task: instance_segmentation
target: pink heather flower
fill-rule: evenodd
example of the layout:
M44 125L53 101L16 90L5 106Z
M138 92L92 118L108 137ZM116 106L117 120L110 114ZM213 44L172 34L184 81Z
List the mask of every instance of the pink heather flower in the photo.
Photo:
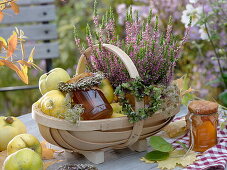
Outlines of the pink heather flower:
M143 81L147 84L161 84L168 85L171 81L173 77L173 70L175 66L176 61L179 57L179 54L188 34L189 28L186 29L185 36L180 44L171 41L173 35L172 26L171 24L167 26L166 32L162 33L159 29L154 26L153 22L146 22L144 25L141 19L138 20L131 16L131 12L127 16L127 21L125 21L125 36L123 40L119 39L119 37L115 31L115 21L111 18L104 18L104 27L101 27L98 23L98 18L93 17L95 28L95 30L98 35L97 40L92 40L92 35L88 35L86 38L89 47L92 48L92 52L91 56L86 56L90 67L90 71L100 71L104 72L113 85L115 87L122 83L129 81L130 79L129 75L124 65L119 58L112 53L113 52L108 51L102 47L94 48L94 43L99 45L105 43L113 44L117 46L127 53L134 63ZM79 40L75 40L77 45L79 42ZM142 15L139 13L140 17Z
M98 27L99 23L98 18L100 17L98 16L94 16L93 19L93 21L96 27Z

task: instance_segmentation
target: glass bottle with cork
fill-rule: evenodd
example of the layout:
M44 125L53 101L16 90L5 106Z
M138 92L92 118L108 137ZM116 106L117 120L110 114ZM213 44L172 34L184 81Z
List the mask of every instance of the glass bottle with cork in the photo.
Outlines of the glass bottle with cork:
M199 152L203 152L217 144L217 134L218 114L218 104L213 102L202 100L196 100L191 102L188 106L188 110L189 110L187 117L186 115L187 125L190 130L190 145L194 146L193 147L192 150Z

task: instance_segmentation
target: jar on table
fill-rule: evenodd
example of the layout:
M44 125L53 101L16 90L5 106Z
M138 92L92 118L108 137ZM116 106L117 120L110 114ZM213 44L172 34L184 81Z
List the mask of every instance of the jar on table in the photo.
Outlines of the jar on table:
M217 134L218 114L218 104L213 102L202 100L197 100L193 101L189 104L188 109L189 111L187 117L186 115L187 125L190 130L190 145L192 144L193 148L191 148L195 151L199 152L203 152L217 144Z

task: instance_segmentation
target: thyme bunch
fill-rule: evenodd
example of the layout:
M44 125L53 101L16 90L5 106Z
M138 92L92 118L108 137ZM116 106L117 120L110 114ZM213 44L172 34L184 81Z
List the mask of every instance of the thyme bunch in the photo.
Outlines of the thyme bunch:
M115 96L116 94L122 106L123 113L127 115L129 119L129 122L133 123L138 121L143 120L149 117L157 111L158 111L163 101L162 99L162 95L164 87L165 86L158 85L160 86L152 85L146 85L142 79L141 78L137 78L126 83L124 83L118 86L115 91ZM134 95L137 100L140 101L146 97L147 97L148 102L149 103L145 104L144 108L141 108L136 111L135 111L127 98L127 94L129 94Z

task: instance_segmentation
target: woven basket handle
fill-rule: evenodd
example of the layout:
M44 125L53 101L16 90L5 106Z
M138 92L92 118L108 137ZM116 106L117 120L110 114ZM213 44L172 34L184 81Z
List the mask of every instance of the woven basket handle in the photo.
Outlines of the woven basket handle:
M130 58L124 51L117 47L113 45L109 44L102 44L103 47L107 50L115 54L124 64L131 78L134 78L139 77L139 74L137 69L133 62ZM138 140L142 131L143 127L143 120L135 123L134 124L133 129L131 135L126 143L116 146L112 147L115 148L123 148L133 144ZM82 73L85 72L86 68L86 63L87 63L85 55L86 56L90 56L92 51L92 50L90 47L86 49L84 53L80 58L78 64L76 72L77 75ZM138 101L135 99L135 108L136 112L139 108L143 108L144 106L144 101ZM98 45L96 45L92 48L98 48Z

